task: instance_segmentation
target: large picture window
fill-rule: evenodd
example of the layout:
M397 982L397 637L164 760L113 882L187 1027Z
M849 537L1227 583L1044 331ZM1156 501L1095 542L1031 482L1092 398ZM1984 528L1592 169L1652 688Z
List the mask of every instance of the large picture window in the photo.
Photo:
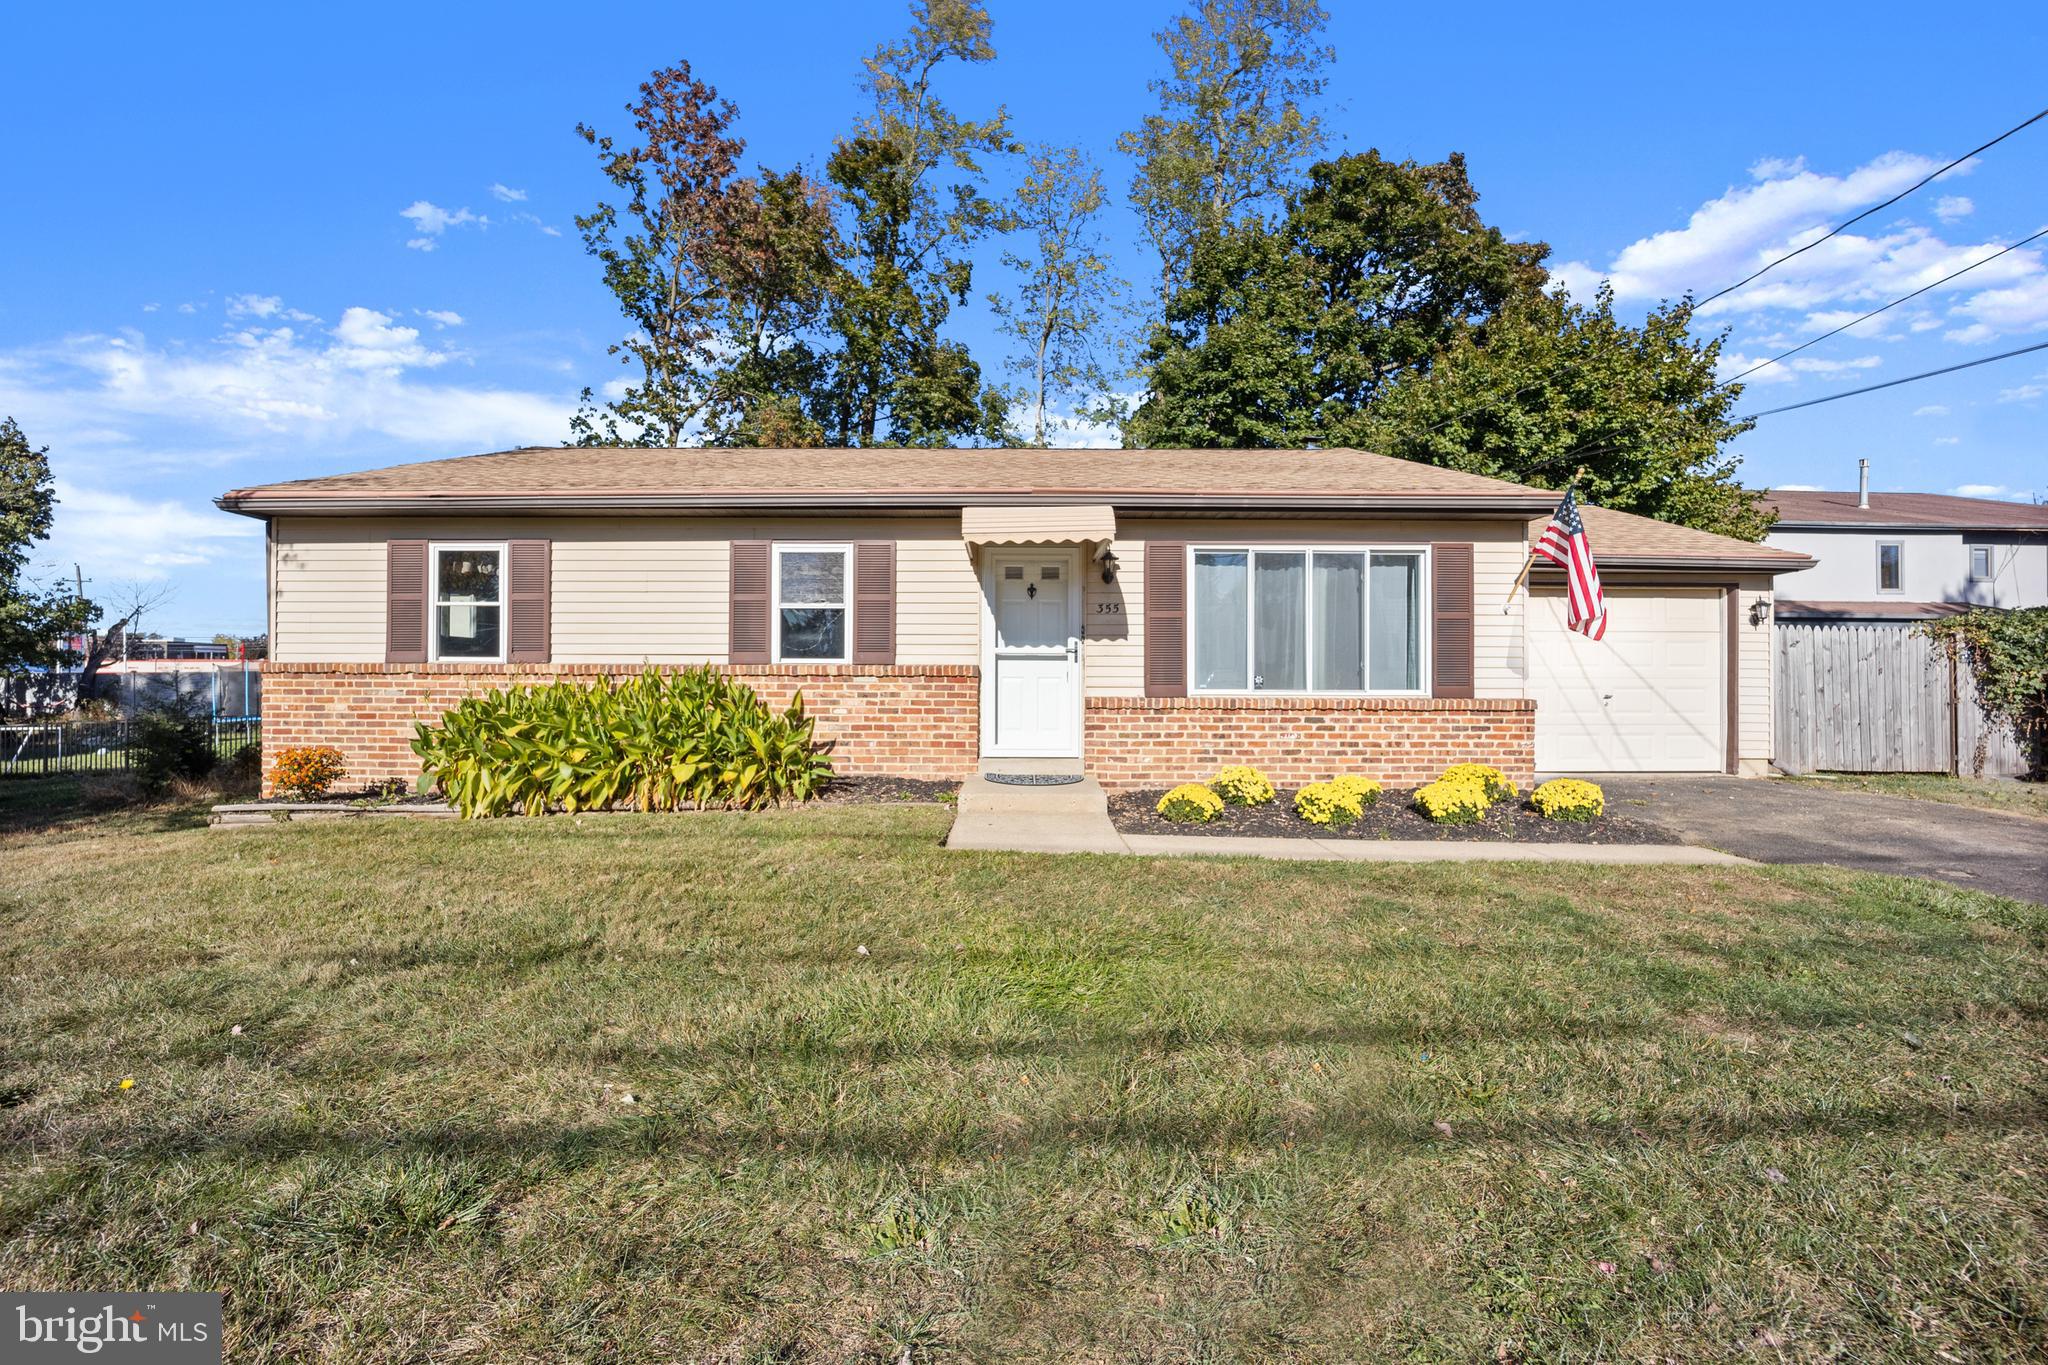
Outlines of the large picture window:
M504 545L436 545L432 547L433 656L434 660L502 662L503 575Z
M777 546L775 550L776 658L778 662L846 662L849 627L850 548L843 546Z
M1254 547L1197 548L1193 553L1191 605L1192 687L1205 692L1356 693L1418 694L1424 689L1424 551L1419 549Z

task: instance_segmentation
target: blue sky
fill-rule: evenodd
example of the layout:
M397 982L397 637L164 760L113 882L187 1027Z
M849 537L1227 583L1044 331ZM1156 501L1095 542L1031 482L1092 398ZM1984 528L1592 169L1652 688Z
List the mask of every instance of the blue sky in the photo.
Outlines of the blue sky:
M752 160L816 166L859 110L859 58L907 22L898 4L506 5L468 11L436 6L34 7L10 18L9 114L0 127L12 212L0 217L0 408L52 451L64 502L39 565L109 585L148 579L174 589L155 629L262 629L260 528L209 505L227 487L561 438L578 389L620 377L604 350L621 326L571 222L603 189L575 123L622 129L621 107L650 68L682 56L739 105ZM1337 147L1432 159L1464 150L1490 222L1551 243L1559 276L1578 290L1611 275L1629 313L1686 288L1706 294L2048 104L2048 11L2036 4L1985 7L1937 25L1922 8L1611 8L1486 10L1332 3L1332 129ZM2020 497L2048 492L2048 352L1767 420L1738 444L1751 483L1843 487L1866 456L1877 486ZM2048 122L1727 301L1709 321L1734 327L1731 354L1760 359L2048 225ZM1124 182L1113 139L1146 111L1166 4L994 3L996 63L951 77L945 94L963 114L1007 106L1020 138L1084 146ZM2048 338L2048 251L2027 249L1812 351L1748 392L1745 408L1771 407ZM1152 274L1120 199L1106 225L1130 279ZM1000 362L986 308L977 304L954 327L991 370ZM977 290L1001 287L991 252Z

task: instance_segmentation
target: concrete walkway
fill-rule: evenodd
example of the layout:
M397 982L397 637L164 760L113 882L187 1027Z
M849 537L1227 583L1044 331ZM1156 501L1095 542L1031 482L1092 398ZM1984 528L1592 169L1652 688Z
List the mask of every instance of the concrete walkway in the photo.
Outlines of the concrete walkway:
M1169 856L1258 857L1285 860L1363 862L1518 861L1637 865L1737 865L1748 861L1717 850L1679 845L1511 844L1455 841L1369 841L1359 839L1120 834L1109 821L1106 795L1092 778L1063 786L1023 787L995 784L978 775L962 784L955 824L945 843L950 849Z

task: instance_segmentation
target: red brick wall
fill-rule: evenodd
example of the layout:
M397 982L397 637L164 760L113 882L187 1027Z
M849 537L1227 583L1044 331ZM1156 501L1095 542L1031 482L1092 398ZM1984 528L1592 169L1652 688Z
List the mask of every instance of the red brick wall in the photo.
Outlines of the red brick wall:
M1084 768L1106 788L1154 787L1207 779L1223 764L1252 763L1276 783L1286 787L1347 773L1372 778L1390 786L1409 787L1434 779L1452 762L1484 762L1499 768L1519 786L1533 781L1535 702L1527 699L1237 698L1089 698L1085 710Z
M270 662L263 666L263 746L265 782L280 748L330 744L343 752L351 785L395 779L410 783L419 776L419 762L409 747L415 720L434 720L466 696L516 683L537 683L559 678L629 677L643 671L639 665L334 664ZM725 666L721 670L744 680L766 703L781 708L800 687L820 739L833 742L832 755L837 772L951 780L974 772L979 756L979 674L973 666Z

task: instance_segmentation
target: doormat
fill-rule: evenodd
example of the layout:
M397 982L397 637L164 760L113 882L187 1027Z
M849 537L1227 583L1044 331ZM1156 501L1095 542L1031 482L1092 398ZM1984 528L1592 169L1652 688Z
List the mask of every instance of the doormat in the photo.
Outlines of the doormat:
M984 774L987 781L995 784L1025 786L1050 786L1074 784L1083 780L1080 774Z

